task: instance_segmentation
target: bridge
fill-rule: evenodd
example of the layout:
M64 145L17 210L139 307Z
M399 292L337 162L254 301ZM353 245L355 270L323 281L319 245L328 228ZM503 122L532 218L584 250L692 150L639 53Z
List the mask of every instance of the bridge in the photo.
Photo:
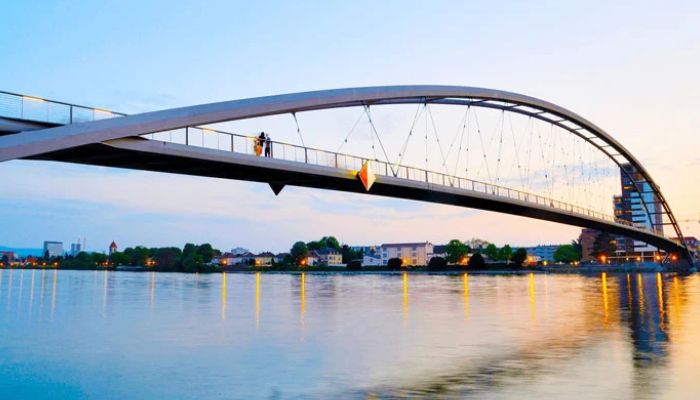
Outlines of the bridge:
M338 190L469 207L590 228L635 239L664 250L672 261L679 257L692 265L693 256L684 243L682 231L661 191L641 162L604 130L575 113L550 102L515 93L481 88L446 86L392 86L328 90L279 95L183 107L132 115L0 91L0 162L16 159L45 160L269 183L276 195L287 185ZM342 109L359 109L359 116L335 152L306 145L298 116ZM257 133L239 134L212 125L289 115L300 144L269 140L270 154L261 155ZM391 158L372 112L378 108L415 106L415 113L395 162ZM612 214L613 190L602 194L598 209L581 204L594 198L593 191L617 179L610 171L617 171L628 183L636 205L645 214L643 221ZM442 143L434 116L438 108L465 111L447 152ZM363 156L340 151L364 118L371 141ZM426 154L408 156L410 140L420 134L421 117L424 122L424 139L417 147ZM490 137L484 132L487 116L476 112L491 112L495 127ZM502 172L508 157L515 173L505 177ZM504 149L511 129L513 150ZM557 191L571 195L568 202L554 195ZM519 120L525 126L523 135L514 131ZM457 171L472 152L471 165L468 159L463 174ZM666 237L663 226L670 226L673 234ZM540 165L532 170L533 152ZM542 125L550 127L549 136L542 132ZM415 165L417 160L425 161L425 167ZM514 187L518 174L521 188ZM537 157L538 139L541 157Z

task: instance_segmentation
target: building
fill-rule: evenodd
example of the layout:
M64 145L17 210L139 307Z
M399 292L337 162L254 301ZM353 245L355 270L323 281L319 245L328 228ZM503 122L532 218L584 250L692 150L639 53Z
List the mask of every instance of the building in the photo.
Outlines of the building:
M427 265L429 260L427 256L433 252L434 245L429 242L417 242L413 243L397 243L381 244L381 256L382 264L387 265L390 258L398 258L403 260L403 265Z
M616 220L644 229L654 230L663 235L662 209L660 203L651 186L631 164L623 164L620 171L621 179L621 195L613 197L613 206ZM621 236L616 238L617 245L616 256L620 258L640 257L654 259L658 252L657 248L644 242L625 237Z
M436 257L446 258L447 256L447 250L446 252L447 245L434 245L433 247L433 251L427 255L429 256L427 257L428 261L433 258Z
M700 250L700 240L697 238L693 236L684 236L684 240L683 241L686 246L692 251L695 252ZM678 242L678 238L674 238L672 239Z
M378 248L379 246L374 245L370 245L368 246L349 246L352 251L356 252L360 252L364 255L374 255L379 253Z
M17 259L17 253L16 253L12 251L0 251L0 262L4 262L11 263Z
M362 266L380 266L384 265L380 256L376 255L364 255L362 261Z
M556 251L561 245L538 245L533 247L525 247L524 249L526 250L528 258L532 257L532 259L538 259L542 261L554 262L555 260L554 255Z
M279 253L273 258L274 262L278 264L284 262L285 260L286 259L291 258L291 255L292 254L284 252L286 253Z
M253 256L254 264L257 266L271 266L274 258L276 258L274 254L270 252L263 252L261 253Z
M71 243L70 255L74 257L83 250L80 242L76 242L78 243Z
M304 265L309 266L319 265L320 261L320 257L317 252L317 251L313 250L311 251L310 251L305 260L301 260Z
M113 240L109 246L109 253L110 255L118 251L118 249L117 245Z
M341 253L334 249L327 247L316 251L318 258L318 263L322 265L331 266L340 266L344 265L343 262Z
M47 258L60 257L64 255L63 245L62 242L56 241L44 241L43 248L43 256Z
M595 243L596 239L600 233L600 231L593 229L587 228L583 228L581 234L582 262L589 262L597 260L595 252Z

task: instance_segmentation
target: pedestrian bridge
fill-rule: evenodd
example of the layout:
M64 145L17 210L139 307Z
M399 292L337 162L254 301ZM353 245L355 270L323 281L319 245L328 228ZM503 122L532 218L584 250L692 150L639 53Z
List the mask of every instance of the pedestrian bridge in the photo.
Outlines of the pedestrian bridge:
M562 107L536 98L508 92L479 88L444 86L393 86L343 89L280 95L207 104L130 115L0 91L0 162L16 159L46 160L268 183L277 195L286 185L328 189L447 204L511 214L595 229L634 238L666 251L671 258L693 259L682 241L682 232L660 189L640 162L610 135L586 119ZM356 107L367 120L372 143L372 154L359 155L321 149L305 144L297 114ZM585 160L586 150L591 149L629 180L639 207L646 215L644 221L621 218L612 212L613 192L609 193L610 211L585 207L586 193L596 188L595 174L599 173L598 164ZM270 157L258 155L255 150L257 132L243 135L211 126L221 122L247 120L277 115L291 115L301 143L271 141ZM412 105L417 107L413 122L396 161L392 161L370 112L376 108ZM571 137L550 135L551 143L542 142L544 134L531 130L518 139L510 119L513 146L511 168L520 174L520 188L506 184L514 180L498 177L507 158L504 143L510 136L507 126L510 115L549 126ZM433 113L436 106L465 109L461 138L456 132L448 152L441 143ZM470 128L481 142L478 173L486 171L488 178L474 179L468 163L464 174L457 173L461 155L476 152L477 144L469 145ZM425 119L424 140L414 147L425 148L425 168L406 161L409 142L417 134L421 116ZM476 109L496 112L496 130L486 146ZM568 202L543 192L543 187L552 189L558 185L573 193ZM539 169L527 166L523 158L536 159L538 138L541 157ZM439 149L438 168L430 166L429 146ZM564 163L575 161L581 164L565 167L560 175L555 174L557 156ZM360 183L359 172L375 181ZM358 123L353 127L340 144L347 143ZM665 236L663 226L671 226L672 237ZM533 182L535 175L544 177L544 183ZM431 143L429 132L433 132L438 145ZM545 153L551 153L552 161L546 160ZM466 137L466 151L461 151Z

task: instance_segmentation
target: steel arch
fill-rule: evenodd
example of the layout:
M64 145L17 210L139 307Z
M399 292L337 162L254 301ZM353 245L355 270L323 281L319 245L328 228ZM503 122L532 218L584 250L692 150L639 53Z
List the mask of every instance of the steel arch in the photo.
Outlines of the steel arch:
M213 103L157 111L103 120L23 132L0 137L0 161L30 157L49 152L115 139L206 124L297 112L369 105L422 103L464 105L497 109L526 115L552 124L575 134L595 147L619 166L625 163L631 164L650 186L674 229L680 245L684 246L682 233L677 221L660 189L646 169L627 149L604 130L576 113L550 102L533 97L506 91L473 87L422 85L349 88L325 90L269 96ZM640 196L648 215L648 210L644 196ZM635 182L635 189L640 192ZM628 174L621 168L622 173Z

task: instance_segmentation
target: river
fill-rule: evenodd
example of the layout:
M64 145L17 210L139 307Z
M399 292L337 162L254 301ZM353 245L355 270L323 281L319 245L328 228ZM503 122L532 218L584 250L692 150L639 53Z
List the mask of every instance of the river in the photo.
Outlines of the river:
M0 391L2 398L113 399L168 398L172 399L405 398L514 399L533 398L700 399L700 277L654 274L604 274L593 276L541 274L510 275L342 274L275 274L269 273L185 274L93 271L5 270L0 270Z

